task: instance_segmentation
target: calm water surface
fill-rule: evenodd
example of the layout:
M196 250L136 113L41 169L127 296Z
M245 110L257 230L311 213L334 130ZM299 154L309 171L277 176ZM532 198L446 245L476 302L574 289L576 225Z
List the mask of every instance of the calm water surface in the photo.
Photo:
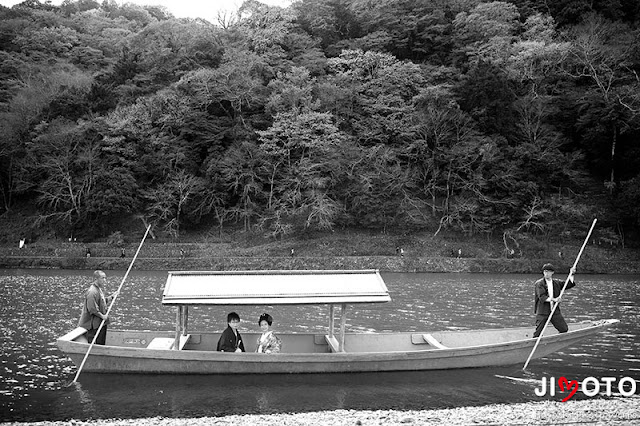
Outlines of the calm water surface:
M567 321L612 318L621 319L620 324L579 345L531 362L526 372L522 371L522 365L449 371L312 375L197 376L117 375L81 374L79 384L69 386L77 368L56 349L55 339L76 326L84 289L92 282L88 271L0 270L0 421L33 421L65 419L212 416L232 414L294 412L342 409L419 409L537 401L542 400L533 392L542 377L560 377L581 380L587 377L630 377L640 381L640 276L578 275L577 287L568 291L561 307ZM449 330L533 325L532 284L537 275L442 274L410 274L384 273L384 277L393 300L390 304L356 306L349 311L348 328L359 332ZM167 272L131 272L111 314L113 328L167 330L174 329L175 311L160 304ZM190 329L222 330L226 325L226 313L232 308L243 316L243 330L258 331L254 320L266 310L274 315L276 331L325 333L328 316L328 307L203 307L190 310ZM108 272L108 291L116 290L125 271ZM564 395L546 398L560 401ZM586 398L578 392L573 399Z

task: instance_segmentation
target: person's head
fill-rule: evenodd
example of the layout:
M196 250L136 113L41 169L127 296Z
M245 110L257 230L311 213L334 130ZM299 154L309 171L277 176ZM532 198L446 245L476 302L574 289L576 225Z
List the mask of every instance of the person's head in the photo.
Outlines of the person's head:
M544 274L545 278L551 278L553 274L555 271L555 269L553 265L549 263L545 263L547 264L544 264L542 269Z
M264 313L259 317L258 324L263 331L267 331L272 324L273 320L272 316L266 313Z
M96 282L99 285L101 285L105 283L106 281L106 273L101 270L95 270L93 274Z
M235 312L230 312L227 316L227 322L230 327L234 329L237 329L239 325L240 321L240 319L239 315Z

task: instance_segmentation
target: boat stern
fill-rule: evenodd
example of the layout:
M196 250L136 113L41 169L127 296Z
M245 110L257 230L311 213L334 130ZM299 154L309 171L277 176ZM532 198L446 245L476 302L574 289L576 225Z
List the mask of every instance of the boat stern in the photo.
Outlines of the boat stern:
M72 352L71 347L74 346L74 343L89 343L86 337L87 330L82 327L77 327L77 328L58 338L56 342L57 348L67 355Z

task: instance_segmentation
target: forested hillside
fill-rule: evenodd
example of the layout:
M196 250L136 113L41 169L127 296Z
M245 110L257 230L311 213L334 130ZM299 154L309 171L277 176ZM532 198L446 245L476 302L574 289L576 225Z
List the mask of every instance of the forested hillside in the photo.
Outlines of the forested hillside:
M219 15L216 22L175 18L162 7L143 7L106 0L65 1L60 7L34 0L0 10L0 220L25 207L35 212L30 231L34 237L48 230L103 238L133 221L154 224L155 234L176 236L197 226L222 230L231 225L271 237L347 227L427 231L436 234L444 230L517 239L532 235L582 235L594 217L599 218L599 237L616 244L640 241L640 3L636 0L520 0L489 2L474 0L301 0L284 9L246 0L236 14Z

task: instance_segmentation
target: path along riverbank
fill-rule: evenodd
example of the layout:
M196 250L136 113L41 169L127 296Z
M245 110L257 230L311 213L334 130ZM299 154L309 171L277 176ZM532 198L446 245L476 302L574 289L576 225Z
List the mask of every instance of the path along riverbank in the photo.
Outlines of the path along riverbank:
M640 396L626 398L596 399L563 402L555 401L536 402L507 405L494 405L433 410L407 411L386 410L372 411L343 410L288 414L254 415L236 415L221 417L183 418L163 418L155 417L140 419L115 419L80 421L16 423L16 425L60 426L64 425L109 426L139 425L145 426L230 425L264 426L279 425L322 425L331 426L354 425L527 425L607 425L628 426L640 424Z
M136 259L133 268L139 270L311 270L376 269L386 272L417 272L492 273L539 273L542 265L550 259L465 258L393 256L348 256L270 257L236 256L196 257L191 256L165 257L153 257L143 254ZM100 269L109 270L126 270L131 262L131 257L122 257L95 256L87 257L2 254L0 252L0 269L67 269L90 270ZM640 274L640 261L583 259L578 266L578 274ZM571 264L564 260L553 260L557 270L561 273L569 270Z
M387 272L540 273L540 266L551 261L560 273L568 271L580 249L582 240L572 243L531 243L519 250L506 255L502 241L465 239L458 241L429 237L421 234L395 235L382 235L344 231L311 238L276 241L257 238L249 239L239 236L223 241L190 242L146 240L133 267L139 270L251 270L376 269ZM85 242L60 240L28 241L24 244L0 244L0 268L13 269L46 268L50 269L127 270L140 241L137 236L116 244L108 241ZM640 250L599 243L594 240L583 251L578 268L579 274L640 274Z

